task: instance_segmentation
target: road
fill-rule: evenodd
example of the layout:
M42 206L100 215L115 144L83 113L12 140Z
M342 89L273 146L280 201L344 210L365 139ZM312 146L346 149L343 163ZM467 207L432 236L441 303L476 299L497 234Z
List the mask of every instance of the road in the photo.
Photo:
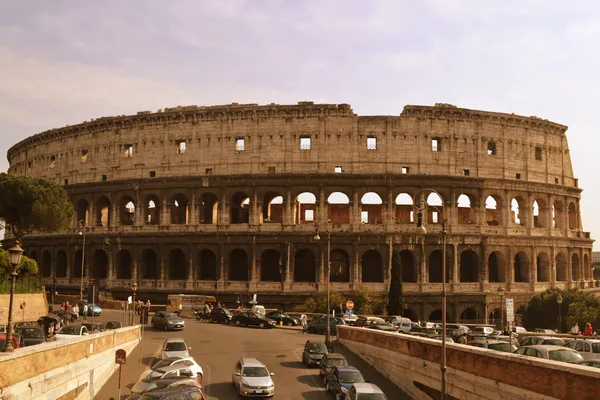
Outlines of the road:
M234 364L242 357L255 357L264 362L269 370L274 373L275 393L274 400L331 400L335 397L327 392L316 368L306 368L301 361L304 343L309 339L324 340L324 336L305 334L296 329L280 328L261 330L257 328L236 327L227 325L213 324L186 319L186 327L183 331L165 332L146 326L141 344L129 356L122 372L121 399L125 399L129 393L129 389L137 382L140 376L152 363L165 339L172 337L183 337L191 348L190 354L200 364L204 371L203 385L208 399L226 400L239 398L231 383ZM335 349L346 356L350 364L360 369L366 380L380 386L389 399L411 399L373 368L338 344ZM118 398L118 373L115 373L95 398L102 399ZM107 311L96 320L104 321L122 319L122 313Z

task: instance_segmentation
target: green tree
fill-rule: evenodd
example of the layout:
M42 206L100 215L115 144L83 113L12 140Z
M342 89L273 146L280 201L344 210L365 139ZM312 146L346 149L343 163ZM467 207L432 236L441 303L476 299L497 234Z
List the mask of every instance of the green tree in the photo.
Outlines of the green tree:
M25 236L35 230L52 232L65 230L69 225L73 215L73 208L64 189L56 183L45 179L10 175L5 173L0 173L0 217L4 222L6 228L19 242Z
M38 274L39 269L36 261L26 256L22 256L20 263L17 267L17 272L21 275L27 275L32 276ZM0 248L0 274L3 279L8 279L8 275L12 270L12 266L10 263L10 259L8 251Z
M391 278L390 287L388 295L388 306L387 311L388 315L402 316L404 311L403 290L403 280L402 282L403 268L401 258L398 252L395 252L391 270Z

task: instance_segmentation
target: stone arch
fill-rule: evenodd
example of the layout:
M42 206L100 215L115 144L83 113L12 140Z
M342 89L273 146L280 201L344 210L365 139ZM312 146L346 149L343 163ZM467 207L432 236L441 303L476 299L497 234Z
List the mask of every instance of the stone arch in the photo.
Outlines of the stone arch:
M56 261L56 265L55 276L60 278L65 277L67 277L67 256L66 251L62 250L57 251Z
M568 272L567 263L567 259L564 253L560 252L558 253L557 253L555 257L556 269L556 281L559 281L564 282L568 281L568 275L567 270Z
M116 279L132 279L132 258L130 253L128 250L122 249L117 252L116 257Z
M551 272L551 266L550 259L547 253L542 252L537 255L536 260L536 282L550 282Z
M306 249L302 249L297 251L295 255L294 270L294 282L316 282L316 262L314 253L310 250Z
M397 223L405 224L414 223L414 213L413 200L411 196L407 193L400 193L395 200L395 219Z
M217 224L218 220L219 210L219 203L218 199L216 195L212 193L203 193L200 199L200 224Z
M187 196L181 193L177 193L172 197L170 202L171 224L180 225L188 225L188 220L189 202Z
M535 228L546 228L549 226L547 221L548 217L548 206L546 202L543 198L536 198L533 203L532 209L533 217L533 223Z
M403 317L409 318L411 321L415 322L419 321L418 313L414 310L411 308L405 308L403 313Z
M135 225L135 216L136 206L135 201L132 197L128 196L123 196L119 201L119 221L121 225Z
M530 282L530 277L529 270L530 262L528 256L525 252L521 251L515 255L514 260L514 282Z
M268 249L263 251L261 255L260 276L260 281L273 282L281 282L282 278L282 270L281 259L279 251L272 249Z
M327 217L329 221L333 224L346 224L350 223L350 202L349 198L345 193L339 192L334 192L329 195L327 202Z
M506 282L506 261L504 255L501 251L492 251L488 257L488 282Z
M471 195L467 194L461 194L457 199L457 211L458 225L476 224L476 213L472 206L474 203L471 198Z
M558 229L564 229L564 206L562 202L558 200L555 200L552 206L553 228Z
M150 195L145 198L144 207L144 223L150 225L158 225L160 221L160 215L161 203L158 197L154 195Z
M500 308L495 308L490 310L490 312L488 316L490 323L493 323L498 326L501 324L502 318L502 309Z
M433 193L433 192L428 195L426 202L427 206L427 224L440 224L443 222L441 216L444 215L444 200L441 196L441 194Z
M584 259L583 266L584 274L583 278L586 280L590 280L592 277L592 266L589 261L589 257L587 253L585 254L584 255Z
M294 224L311 223L316 220L316 197L313 193L309 192L301 192L296 198L293 205L293 220Z
M262 207L262 219L264 222L277 223L283 223L283 214L284 210L283 205L283 196L277 192L271 192L268 192L264 195Z
M571 256L571 263L572 269L571 267L572 273L572 280L575 281L579 281L581 280L580 271L580 259L578 254L574 252Z
M428 278L430 283L442 283L442 277L443 261L442 250L433 250L429 255L428 259L429 263L428 274Z
M487 197L485 201L486 215L486 221L487 225L492 226L497 226L503 224L503 208L502 199L499 195L492 194Z
M71 266L70 272L71 278L81 278L82 276L82 268L83 270L83 274L84 278L87 275L85 265L82 266L82 262L83 254L81 249L79 249L74 252L73 257L73 262Z
M442 320L442 316L443 314L441 309L435 309L437 310L433 310L429 315L428 321L433 322L441 322ZM446 320L450 322L450 318L447 312L446 315Z
M400 267L402 268L402 281L408 283L413 283L417 282L417 272L415 262L414 254L409 250L403 250L395 253L392 262L392 269ZM392 276L394 275L392 272Z
M52 259L50 251L47 250L42 253L42 257L41 270L40 272L42 277L50 277L52 274Z
M82 220L85 227L89 226L89 205L88 201L84 199L80 199L77 204L76 212L76 216L78 223Z
M473 307L468 307L461 313L460 317L460 321L463 322L468 322L466 321L477 323L478 317L477 309Z
M247 252L241 249L234 249L229 253L228 272L228 281L249 281L249 262Z
M104 227L110 227L111 211L111 204L109 199L105 196L101 196L96 202L95 214L95 226Z
M232 197L230 207L231 213L230 217L231 221L231 224L245 224L249 223L250 208L250 198L246 193L242 192L236 192Z
M568 208L568 214L569 228L570 230L574 230L578 229L578 218L577 209L574 202L570 202Z
M331 257L330 282L349 282L350 277L349 258L348 254L344 250L336 249L331 251Z
M158 258L156 252L152 249L144 249L141 254L141 262L140 275L141 279L155 280L159 278L158 269Z
M169 255L168 280L187 280L187 262L185 253L180 249L176 248L169 251Z
M381 198L378 193L372 192L366 192L362 197L360 201L361 203L361 223L366 224L383 224L383 203Z
M198 279L201 280L214 281L218 280L218 266L216 254L212 250L208 249L202 249L198 254L197 258L198 270Z
M460 257L460 276L459 278L460 282L478 282L479 278L479 257L476 252L470 249L462 250Z
M364 252L362 256L362 282L384 282L383 266L383 262L381 254L376 250L369 250Z
M108 271L109 261L107 253L101 249L97 249L93 252L92 259L92 264L91 268L90 277L96 279L106 279L108 275Z

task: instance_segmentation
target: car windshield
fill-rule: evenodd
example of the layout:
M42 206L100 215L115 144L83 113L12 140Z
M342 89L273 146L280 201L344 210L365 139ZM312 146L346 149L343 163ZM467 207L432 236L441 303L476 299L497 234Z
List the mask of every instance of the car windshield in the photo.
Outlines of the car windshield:
M600 353L600 343L592 343L592 352L595 353Z
M571 363L575 363L583 360L583 357L578 353L574 351L566 350L555 350L549 352L549 358L550 360L567 362Z
M64 326L60 329L59 334L74 335L80 335L80 327L70 325L72 326Z
M359 371L340 371L339 376L341 384L342 383L351 383L364 382L364 379Z
M269 374L266 368L264 367L244 367L243 369L242 376L245 377L262 377L269 376Z
M493 350L507 352L514 352L517 348L517 346L513 344L511 345L507 343L497 343L495 344L490 344L489 343L488 348Z
M159 361L154 365L152 367L153 370L172 365L176 359L172 358L167 358Z
M545 345L549 345L564 346L565 344L564 340L556 338L554 339L547 339L543 341L544 346Z
M153 371L144 379L149 380L151 380L161 378L166 373L162 371Z
M185 343L183 342L169 342L166 344L165 351L183 351L187 350L187 347Z
M40 329L36 328L20 328L17 332L26 338L42 338L44 337L43 333Z
M333 359L328 359L327 362L327 367L338 366L346 366L347 364L347 363L346 359L335 358Z
M310 343L308 347L309 354L310 353L325 353L327 352L327 348L325 344L323 343Z
M386 396L384 394L378 393L365 393L363 394L358 394L357 400L387 400Z
M173 313L166 313L165 315L165 319L176 319L180 318L177 314Z

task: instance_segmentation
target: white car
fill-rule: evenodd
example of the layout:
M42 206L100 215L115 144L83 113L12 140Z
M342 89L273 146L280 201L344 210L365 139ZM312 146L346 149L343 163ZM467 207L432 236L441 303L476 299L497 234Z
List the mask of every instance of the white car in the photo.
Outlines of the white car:
M57 340L62 340L71 339L88 335L89 333L86 327L82 325L66 325L61 328L55 336Z
M189 348L183 338L169 338L164 342L162 356L161 358L164 359L171 357L189 357L189 350L191 350L191 346Z
M274 374L269 372L265 365L260 361L254 358L241 358L236 364L232 378L233 385L241 396L264 397L272 397L275 392L275 387L272 378Z
M565 346L572 349L576 350L585 360L600 359L600 339L576 339L567 343Z
M534 357L569 363L578 363L584 361L583 357L576 351L572 349L560 346L550 345L531 345L529 346L522 346L517 349L514 354Z
M350 388L343 399L348 400L359 400L363 399L376 400L387 400L386 396L383 392L377 385L370 383L354 383Z
M191 370L196 377L199 383L203 382L202 381L203 375L203 371L200 365L197 364L195 360L191 357L169 357L158 361L151 369L145 372L140 379L145 379L148 375L154 371L165 367L174 366L182 366L186 367Z

